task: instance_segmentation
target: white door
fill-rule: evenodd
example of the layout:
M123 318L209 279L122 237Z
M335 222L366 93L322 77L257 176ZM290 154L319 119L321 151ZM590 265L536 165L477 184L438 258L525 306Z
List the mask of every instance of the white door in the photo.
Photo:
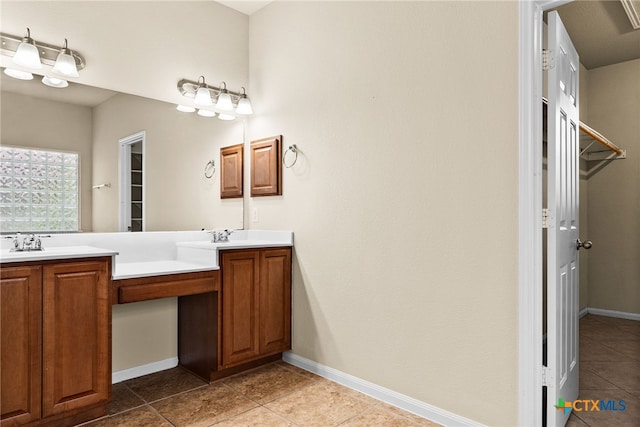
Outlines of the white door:
M554 59L548 75L548 188L549 227L547 245L548 279L547 304L547 422L548 426L565 426L571 411L564 408L564 403L576 400L578 396L578 310L579 298L578 237L579 153L578 138L579 124L578 91L579 57L557 13L551 11L548 16L548 36L550 53Z

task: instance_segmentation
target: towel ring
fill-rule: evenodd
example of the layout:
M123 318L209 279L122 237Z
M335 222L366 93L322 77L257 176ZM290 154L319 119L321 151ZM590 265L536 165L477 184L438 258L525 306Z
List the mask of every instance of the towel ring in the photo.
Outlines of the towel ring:
M215 162L214 160L210 160L206 165L204 170L204 174L205 178L209 179L212 178L215 172Z
M291 168L297 161L298 155L297 146L294 144L288 147L288 149L284 152L282 161L285 168ZM290 150L295 156L292 162L289 164L286 163L286 155Z

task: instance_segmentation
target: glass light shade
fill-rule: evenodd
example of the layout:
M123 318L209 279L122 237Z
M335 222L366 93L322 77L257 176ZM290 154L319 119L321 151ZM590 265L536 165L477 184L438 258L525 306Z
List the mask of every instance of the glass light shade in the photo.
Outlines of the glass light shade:
M215 112L207 110L199 109L197 114L203 117L213 117L217 114Z
M234 120L235 118L235 116L227 114L221 113L217 115L220 120L226 120L226 121L230 120Z
M63 88L68 87L69 83L65 80L52 77L44 76L46 77L43 77L42 81L45 85L56 88Z
M24 80L31 80L33 79L33 75L31 73L19 70L9 68L5 68L4 73L9 76L17 79Z
M74 57L70 53L69 49L63 49L57 57L56 62L52 70L54 73L65 76L77 78L79 75Z
M15 54L12 59L13 63L27 68L36 69L41 69L42 65L39 54L38 49L30 38L25 38L20 44L17 49Z
M219 95L216 105L217 108L222 110L229 111L233 109L233 105L232 102L231 97L227 92L223 91Z
M175 108L179 111L189 113L195 112L196 109L193 107L180 104Z
M199 87L196 92L195 98L194 101L195 104L205 106L209 106L213 105L213 103L211 97L210 91L208 88L204 87Z
M238 114L249 115L253 114L252 106L249 99L245 96L244 96L239 99L236 111Z

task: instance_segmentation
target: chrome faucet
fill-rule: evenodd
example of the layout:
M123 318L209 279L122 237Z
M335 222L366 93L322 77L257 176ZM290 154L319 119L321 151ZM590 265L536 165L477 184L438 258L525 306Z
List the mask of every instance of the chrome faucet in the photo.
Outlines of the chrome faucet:
M52 237L49 235L37 235L32 233L24 236L18 232L12 236L6 236L5 239L12 239L13 246L10 250L11 252L34 251L40 251L44 250L41 239L42 238Z
M212 234L212 238L211 243L228 242L229 240L229 236L234 232L231 230L226 229L221 231L217 231L213 230L208 232Z

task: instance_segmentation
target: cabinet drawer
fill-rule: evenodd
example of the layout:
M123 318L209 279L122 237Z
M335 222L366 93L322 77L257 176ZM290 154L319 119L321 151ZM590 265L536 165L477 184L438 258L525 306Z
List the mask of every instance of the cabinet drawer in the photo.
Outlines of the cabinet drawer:
M113 282L114 290L117 290L117 299L113 299L118 303L123 304L162 298L184 296L218 291L219 288L218 271L207 271L209 272L190 273L171 275L117 280Z

